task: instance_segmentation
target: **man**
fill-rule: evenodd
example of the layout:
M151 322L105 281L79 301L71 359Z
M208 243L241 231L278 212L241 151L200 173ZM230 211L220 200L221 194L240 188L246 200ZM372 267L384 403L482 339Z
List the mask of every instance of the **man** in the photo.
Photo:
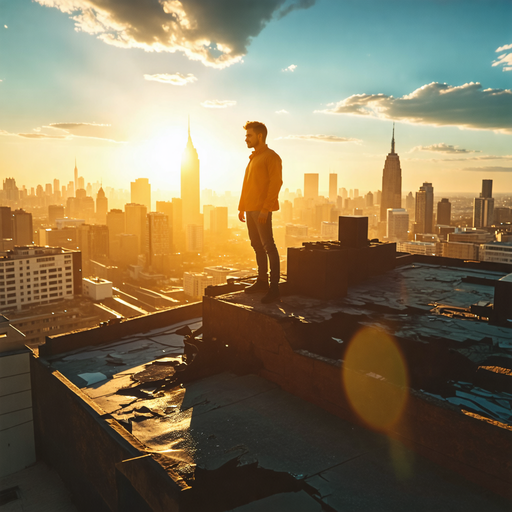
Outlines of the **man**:
M258 269L258 277L256 282L245 289L245 293L267 292L260 301L263 303L269 303L281 300L278 285L280 277L280 258L273 238L272 227L272 212L279 209L278 196L282 183L282 165L281 158L266 145L267 129L263 123L257 122L247 122L244 127L246 134L245 140L248 148L253 148L249 163L246 169L239 205L239 220L247 223L248 232L251 244L255 252ZM268 262L270 266L270 287L268 281Z

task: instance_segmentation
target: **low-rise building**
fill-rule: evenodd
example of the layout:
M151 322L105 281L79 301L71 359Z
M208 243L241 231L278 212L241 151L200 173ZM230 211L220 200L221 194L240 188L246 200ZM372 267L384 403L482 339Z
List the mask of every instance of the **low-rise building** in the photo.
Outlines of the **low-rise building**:
M39 304L73 298L73 296L82 293L81 275L82 271L80 251L67 250L60 247L21 246L0 254L0 310L11 309L21 309Z
M495 243L481 244L480 247L480 261L486 261L500 263L512 264L512 242L493 242Z

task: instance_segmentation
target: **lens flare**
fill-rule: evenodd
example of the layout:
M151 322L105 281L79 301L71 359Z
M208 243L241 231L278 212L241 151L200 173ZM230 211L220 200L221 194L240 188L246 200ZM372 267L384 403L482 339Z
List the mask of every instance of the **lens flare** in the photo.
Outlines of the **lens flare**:
M382 330L374 327L366 327L357 332L350 342L344 357L342 376L346 395L352 408L367 425L376 430L385 431L394 425L400 418L406 403L408 392L408 376L405 361L397 344L391 336Z

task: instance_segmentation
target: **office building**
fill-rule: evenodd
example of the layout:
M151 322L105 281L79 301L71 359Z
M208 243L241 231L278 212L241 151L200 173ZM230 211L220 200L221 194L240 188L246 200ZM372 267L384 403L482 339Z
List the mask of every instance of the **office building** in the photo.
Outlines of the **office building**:
M494 199L492 196L492 180L482 180L482 191L479 198L474 198L473 219L473 227L480 228L491 226L494 221Z
M33 244L33 227L32 214L21 209L13 211L12 222L13 220L13 237L14 245L22 246L29 245Z
M0 254L0 305L3 309L8 308L20 309L42 303L71 298L76 294L81 294L81 253L77 251L71 251L60 248L33 246L21 247L21 246L8 253Z
M319 193L319 173L304 173L304 199L310 199L317 200Z
M147 215L147 244L148 266L153 267L161 272L163 269L163 259L170 254L169 223L169 218L165 213L159 212L152 212Z
M186 252L195 252L199 253L203 251L204 245L204 232L202 224L188 224L186 228Z
M407 241L409 232L409 215L405 209L390 209L387 210L387 239L390 241Z
M382 193L380 201L381 210L380 217L380 221L386 221L387 217L387 211L389 208L394 209L399 209L403 206L401 205L402 183L402 179L400 162L398 154L396 154L395 149L394 125L391 146L391 152L387 155L383 171L382 182Z
M193 298L198 299L203 296L205 291L206 287L210 286L214 284L214 277L210 275L205 272L199 273L189 272L185 272L183 276L183 288L185 295Z
M187 144L182 156L181 169L181 189L182 211L182 229L186 230L186 226L190 224L196 225L200 223L200 163L197 151L194 146L191 137L189 123L188 132L188 137Z
M480 261L500 263L512 264L512 242L493 242L491 243L481 244L479 250L479 257ZM509 294L509 301L512 297Z
M442 225L449 226L451 223L451 204L448 198L442 198L440 202L438 202L437 207L437 225Z
M131 194L131 203L144 205L149 213L151 210L151 186L147 178L139 178L134 181L136 182L131 182L130 186Z
M434 233L433 225L434 215L433 211L434 197L434 190L432 184L424 182L416 194L415 217L415 233Z
M338 175L335 173L330 173L329 176L329 201L335 203L336 203L337 197L337 189L338 191L337 185L337 181Z
M63 205L49 205L48 208L48 224L52 226L56 224L56 219L61 219L65 217L65 209Z
M102 187L101 186L97 193L96 202L96 222L99 224L106 224L106 220L108 209L108 200Z
M13 232L12 213L11 208L7 206L0 206L0 241L4 239L13 239Z
M217 241L222 240L227 238L228 234L228 207L221 206L219 207L215 207L210 213L210 233Z
M143 254L145 252L146 230L146 222L147 208L145 205L133 203L129 203L125 205L125 232L129 234L133 234L137 236L138 240L138 248L139 254Z

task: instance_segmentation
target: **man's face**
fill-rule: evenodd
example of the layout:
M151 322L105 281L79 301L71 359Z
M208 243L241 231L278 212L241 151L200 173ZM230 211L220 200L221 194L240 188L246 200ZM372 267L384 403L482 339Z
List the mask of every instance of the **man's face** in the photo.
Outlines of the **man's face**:
M259 145L260 139L257 134L256 134L252 128L250 128L246 130L246 135L245 140L248 148L254 148L258 146Z

